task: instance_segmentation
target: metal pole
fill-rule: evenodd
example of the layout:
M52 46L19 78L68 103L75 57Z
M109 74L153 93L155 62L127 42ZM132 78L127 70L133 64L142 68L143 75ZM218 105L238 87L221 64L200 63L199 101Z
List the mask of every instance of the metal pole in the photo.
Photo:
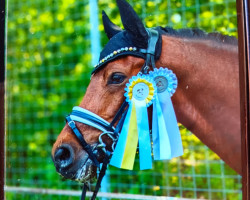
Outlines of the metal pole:
M99 58L99 54L101 50L100 41L100 36L98 28L99 25L98 20L98 5L97 0L89 0L90 14L90 23L91 27L90 31L91 45L92 65L93 67L96 63L97 64Z
M97 64L99 58L99 54L101 50L100 40L100 36L98 28L99 27L98 16L98 4L97 0L89 0L90 14L90 20L91 28L90 32L91 44L92 65L93 67L96 63ZM101 192L108 192L108 186L109 178L107 174L103 177L101 187ZM103 197L102 200L107 200L107 198Z
M5 98L5 48L5 0L0 0L0 187L1 185L0 194L0 199L4 199L4 195L5 171L5 126L4 128L5 122L5 108L4 110L5 104L4 106Z
M249 80L250 76L250 52L249 45L250 41L249 20L249 0L237 0L238 25L238 32L239 38L238 42L239 54L239 68L240 90L240 95L241 117L241 131L242 135L241 139L242 163L242 186L243 200L250 200L250 151L249 147L250 139L250 100L249 96L250 92L250 84Z

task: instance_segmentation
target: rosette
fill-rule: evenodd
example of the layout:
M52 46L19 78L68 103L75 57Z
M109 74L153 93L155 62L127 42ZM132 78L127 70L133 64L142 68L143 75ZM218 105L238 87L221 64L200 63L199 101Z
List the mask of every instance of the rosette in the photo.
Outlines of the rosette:
M151 105L154 99L156 91L155 89L156 87L154 81L148 75L144 75L138 74L137 76L133 76L126 85L125 92L126 101L129 103L128 111L124 121L124 124L119 137L117 144L110 162L111 165L121 168L126 169L133 169L134 162L137 146L139 142L139 153L140 169L152 169L151 145L149 129L148 115L147 111L147 107Z
M177 87L177 79L175 74L171 70L164 68L160 68L158 69L154 69L154 71L150 71L149 75L155 82L157 89L157 94L155 95L155 99L153 103L152 131L153 147L153 151L155 161L156 160L170 159L178 156L183 155L183 150L181 138L172 102L170 97L173 95Z

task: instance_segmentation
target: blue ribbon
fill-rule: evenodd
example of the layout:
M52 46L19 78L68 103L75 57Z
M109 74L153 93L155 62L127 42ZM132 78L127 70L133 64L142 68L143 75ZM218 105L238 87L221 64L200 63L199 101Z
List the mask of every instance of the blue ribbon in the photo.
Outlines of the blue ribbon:
M158 96L164 118L169 139L171 148L171 157L177 157L183 155L183 148L181 138L175 113L171 99L169 94L167 90L161 93L158 93Z
M135 102L136 113L137 125L139 144L139 154L140 168L141 170L150 169L152 168L151 146L150 137L149 126L148 119L148 115L146 103L145 101L138 101L135 99L132 100Z
M152 129L153 148L154 158L156 160L171 159L171 147L165 122L164 115L163 115L161 106L157 95L156 94L155 100L153 104L153 110Z

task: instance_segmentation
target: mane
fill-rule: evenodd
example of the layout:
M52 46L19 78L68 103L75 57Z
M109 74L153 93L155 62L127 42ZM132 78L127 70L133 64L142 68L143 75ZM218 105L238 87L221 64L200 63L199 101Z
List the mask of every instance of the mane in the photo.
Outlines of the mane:
M224 35L222 34L217 32L207 33L200 29L196 28L190 28L180 29L176 30L170 27L160 27L160 30L161 28L163 34L168 35L186 38L191 38L204 39L216 41L216 42L225 44L238 45L238 41L236 37Z

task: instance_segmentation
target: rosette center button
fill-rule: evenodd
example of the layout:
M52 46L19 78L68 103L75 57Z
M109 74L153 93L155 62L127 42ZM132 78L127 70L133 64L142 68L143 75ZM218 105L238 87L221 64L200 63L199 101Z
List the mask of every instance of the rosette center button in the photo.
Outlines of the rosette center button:
M149 88L147 84L143 83L139 82L141 83L136 83L138 84L134 85L132 93L133 93L133 97L137 100L141 101L146 99L148 97L149 93Z

